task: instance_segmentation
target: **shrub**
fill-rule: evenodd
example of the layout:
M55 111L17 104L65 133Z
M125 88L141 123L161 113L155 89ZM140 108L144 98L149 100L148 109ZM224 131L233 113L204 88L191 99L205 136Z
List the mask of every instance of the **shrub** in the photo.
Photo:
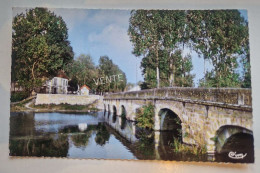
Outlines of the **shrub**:
M198 145L200 146L194 145L190 145L184 144L181 142L176 138L175 137L173 143L168 144L173 148L174 152L179 153L188 153L196 155L206 154L207 152L207 150L206 145Z
M153 106L150 102L149 104L144 106L138 110L136 117L137 125L138 127L147 129L152 130L153 130L154 126L154 114L155 116L154 109L154 104Z
M11 99L10 97L11 102L17 102L23 100L28 97L28 94L26 92L20 91L18 92L11 92Z

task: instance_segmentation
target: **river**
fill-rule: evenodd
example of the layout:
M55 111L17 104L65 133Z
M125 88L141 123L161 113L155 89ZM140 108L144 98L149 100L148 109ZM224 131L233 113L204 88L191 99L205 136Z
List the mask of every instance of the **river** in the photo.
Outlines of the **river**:
M150 160L171 160L194 161L221 161L234 162L234 160L227 159L227 157L219 155L216 157L205 154L177 153L174 150L174 140L178 139L178 132L174 131L166 132L149 132L141 130L137 127L135 122L129 121L122 118L105 112L85 113L45 113L23 112L16 113L11 113L10 120L10 137L9 142L10 156L18 156L59 157L74 158L119 159ZM243 161L247 162L251 161Z

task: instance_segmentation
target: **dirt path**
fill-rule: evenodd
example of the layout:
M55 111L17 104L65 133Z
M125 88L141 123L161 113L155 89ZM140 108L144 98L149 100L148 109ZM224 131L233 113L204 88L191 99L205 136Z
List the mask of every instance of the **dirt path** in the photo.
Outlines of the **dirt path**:
M25 104L25 107L30 110L35 111L36 111L38 110L30 107L30 106L33 102L35 100L32 99L31 101Z

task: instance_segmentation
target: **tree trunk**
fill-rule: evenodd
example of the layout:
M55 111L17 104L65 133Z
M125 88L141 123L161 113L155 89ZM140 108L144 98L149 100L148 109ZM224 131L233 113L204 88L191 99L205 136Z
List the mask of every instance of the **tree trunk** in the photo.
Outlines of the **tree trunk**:
M33 80L35 80L34 71L35 66L36 62L34 62L32 68L31 72L32 70L32 74Z
M173 61L171 58L170 63L170 74L169 83L170 85L168 86L173 87L175 83L175 64L174 66Z
M159 65L159 61L158 48L158 42L156 45L156 59L157 63L156 61L157 65L156 69L157 79L157 88L160 88L160 78Z
M159 72L159 67L157 65L156 69L157 75L157 88L161 87L160 86Z

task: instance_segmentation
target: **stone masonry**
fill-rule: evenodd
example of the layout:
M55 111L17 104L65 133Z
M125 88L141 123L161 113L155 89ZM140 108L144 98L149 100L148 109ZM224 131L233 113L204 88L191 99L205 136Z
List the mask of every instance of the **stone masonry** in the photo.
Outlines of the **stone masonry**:
M104 97L104 109L113 113L113 110L117 110L117 115L121 115L123 107L125 108L127 119L135 121L136 110L151 101L155 106L155 120L154 129L159 131L163 120L160 117L159 111L163 109L168 109L177 114L181 121L183 142L189 144L193 144L202 146L206 145L208 153L213 153L217 151L216 144L221 145L233 134L240 132L252 134L252 108L251 89L234 89L230 88L226 89L200 88L185 88L178 87L174 88L166 88L154 89L131 92L127 92L111 94ZM219 134L220 130L226 128L230 129L222 132L229 132L223 140L223 134ZM218 136L222 136L221 141L217 142ZM229 130L232 128L237 130ZM117 109L113 109L114 106Z
M79 105L86 105L91 104L97 100L100 100L101 98L101 96L95 95L90 95L86 96L82 95L75 95L57 94L37 94L35 105L46 104L62 104Z

